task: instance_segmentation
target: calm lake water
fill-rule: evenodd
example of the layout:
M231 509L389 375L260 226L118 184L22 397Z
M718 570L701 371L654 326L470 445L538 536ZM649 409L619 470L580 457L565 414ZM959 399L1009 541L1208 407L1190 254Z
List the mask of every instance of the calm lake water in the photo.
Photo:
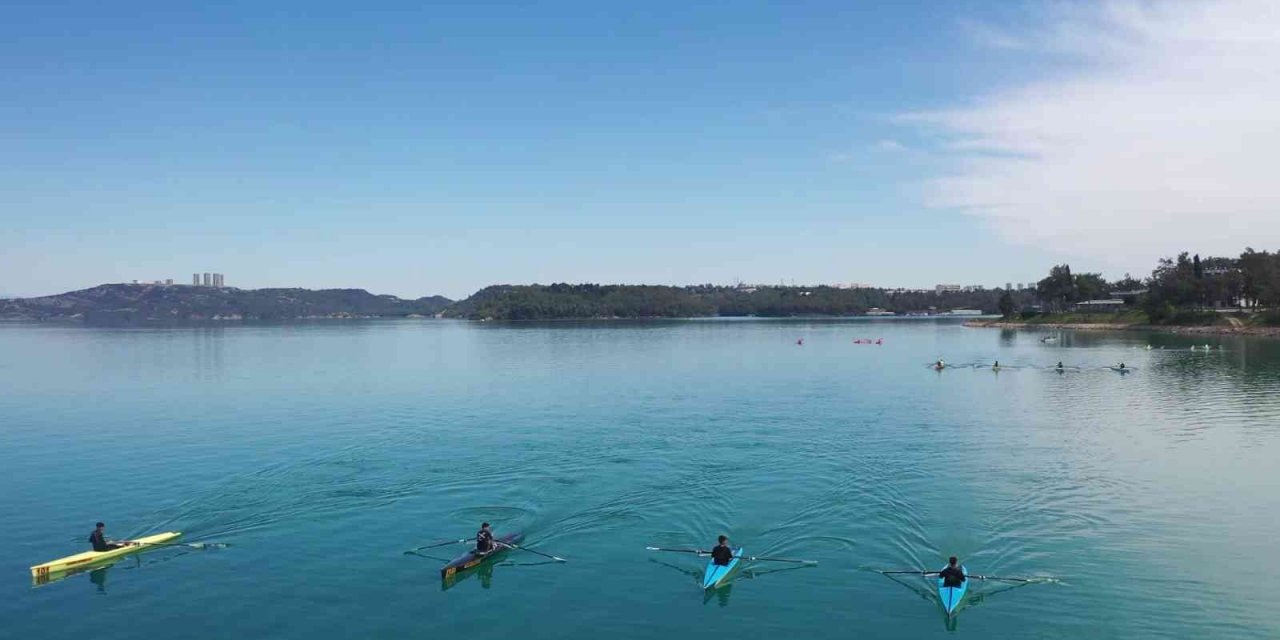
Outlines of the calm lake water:
M1251 638L1280 636L1273 600L1280 587L1276 537L1280 518L1280 340L1137 334L1054 334L968 329L947 321L693 321L498 325L426 320L181 328L116 329L0 324L0 491L8 543L0 556L0 636L108 639L146 637L772 638L785 637ZM179 529L187 540L231 543L221 550L158 549L109 567L33 588L27 567L79 551L98 518L116 538ZM560 565L521 551L445 586L437 571L462 545L403 553L431 542L472 536L481 519L528 534L528 544L571 560ZM722 589L703 595L698 557L646 551L645 546L709 547L722 531L751 554L816 559L817 568L755 562ZM936 569L954 552L977 574L1057 577L1027 586L976 580L952 625L929 583L915 576L892 581L874 569ZM1136 370L1124 376L1105 368L1119 360ZM954 366L938 373L926 365L941 356ZM880 346L854 344L856 338L883 338Z

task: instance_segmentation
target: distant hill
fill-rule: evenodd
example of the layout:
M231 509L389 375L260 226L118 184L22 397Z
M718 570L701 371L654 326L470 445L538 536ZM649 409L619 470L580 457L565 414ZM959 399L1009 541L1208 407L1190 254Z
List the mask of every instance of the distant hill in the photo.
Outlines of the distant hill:
M962 308L980 310L985 313L997 313L1002 290L935 293L931 291L899 291L880 289L840 289L832 287L724 287L708 285L680 287L639 285L554 284L550 285L498 285L487 287L468 298L450 305L443 313L449 317L476 319L515 320L737 316L783 317L798 316L847 316L864 314L875 308L898 313L928 313ZM1029 293L1015 292L1016 303L1031 303Z
M310 290L295 288L258 289L219 288L178 285L108 284L88 289L44 297L0 300L0 318L13 319L54 320L63 319L99 323L222 320L281 320L315 318L403 317L414 315L431 316L440 312L452 302L447 298L435 296L406 300L389 295L375 295L361 289Z

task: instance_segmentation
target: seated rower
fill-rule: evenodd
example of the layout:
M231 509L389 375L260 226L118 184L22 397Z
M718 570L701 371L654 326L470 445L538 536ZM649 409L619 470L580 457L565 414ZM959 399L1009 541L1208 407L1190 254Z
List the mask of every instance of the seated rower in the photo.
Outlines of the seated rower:
M476 536L476 545L475 552L481 555L485 555L495 550L496 546L490 527L490 523L484 522L481 527Z
M97 521L95 530L90 535L88 540L95 552L103 552L108 551L126 546L126 544L109 540L105 538L105 524Z
M718 544L711 552L712 559L713 563L719 566L726 566L732 561L734 554L728 543L729 541L726 535L720 535L718 538Z
M965 582L967 578L959 565L957 557L953 556L949 558L949 564L937 574L939 578L943 580L943 587L959 587Z

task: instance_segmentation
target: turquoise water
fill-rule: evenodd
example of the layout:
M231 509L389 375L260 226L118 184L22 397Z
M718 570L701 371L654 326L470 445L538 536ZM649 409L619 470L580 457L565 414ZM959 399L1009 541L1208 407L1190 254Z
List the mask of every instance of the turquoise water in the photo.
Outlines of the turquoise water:
M419 321L144 329L0 324L0 446L7 545L0 558L0 636L25 637L335 638L340 637L813 637L1238 638L1280 635L1271 604L1280 582L1273 555L1280 510L1280 340L1064 333L1057 342L1041 342L1039 333L964 328L953 322L898 321L712 321L504 325ZM109 568L33 588L27 567L78 551L98 518L116 538L166 530L233 545L219 550L161 549L128 558ZM570 559L562 565L519 551L446 587L437 571L462 545L404 553L415 546L472 535L480 519L527 532L529 545ZM931 583L913 575L894 581L873 569L937 568L954 552L977 574L1056 577L1028 586L975 581L953 624L947 622ZM722 589L703 595L700 558L645 550L645 546L707 547L724 531L751 554L816 559L817 568L751 562ZM1122 376L1105 368L1121 359L1136 371ZM926 365L940 356L955 366L938 373ZM883 346L853 344L854 338L884 338ZM1060 359L1071 368L1061 374L1045 369Z

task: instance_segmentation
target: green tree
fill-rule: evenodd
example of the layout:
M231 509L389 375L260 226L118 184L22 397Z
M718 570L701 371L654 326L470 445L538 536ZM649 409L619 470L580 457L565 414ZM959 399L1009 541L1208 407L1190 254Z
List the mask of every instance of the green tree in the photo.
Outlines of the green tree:
M1047 277L1039 281L1036 288L1037 296L1044 302L1050 305L1051 311L1060 313L1068 303L1074 302L1077 298L1075 284L1069 265L1064 264L1052 267Z
M1105 297L1110 292L1111 287L1101 275L1097 273L1076 274L1073 279L1075 296L1075 301L1083 300L1098 299Z
M1250 306L1272 307L1280 304L1280 253L1274 254L1266 251L1258 252L1251 248L1247 248L1240 258L1239 263L1241 279L1241 295Z
M1171 318L1178 309L1189 308L1197 305L1201 298L1199 284L1195 276L1196 268L1188 253L1183 251L1176 259L1162 258L1149 280L1149 292L1144 301L1144 308L1153 322L1162 322Z
M1001 296L998 303L999 311L1005 319L1011 318L1015 310L1015 304L1011 293L1006 290Z
M1113 283L1112 284L1112 290L1118 292L1123 291L1127 292L1140 290L1144 287L1144 283L1140 280L1134 278L1127 272L1123 278Z

